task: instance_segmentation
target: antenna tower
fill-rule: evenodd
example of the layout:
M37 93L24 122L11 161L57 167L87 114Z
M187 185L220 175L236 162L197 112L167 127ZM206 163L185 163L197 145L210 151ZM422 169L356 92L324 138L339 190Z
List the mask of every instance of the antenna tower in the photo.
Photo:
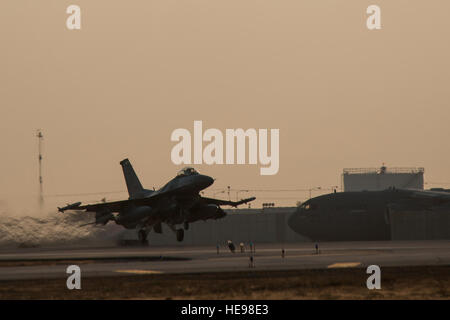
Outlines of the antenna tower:
M38 154L39 168L39 204L42 209L43 201L44 203L43 191L43 187L42 168L42 145L43 135L40 129L38 129L37 132L36 136L38 139L38 148L39 156Z

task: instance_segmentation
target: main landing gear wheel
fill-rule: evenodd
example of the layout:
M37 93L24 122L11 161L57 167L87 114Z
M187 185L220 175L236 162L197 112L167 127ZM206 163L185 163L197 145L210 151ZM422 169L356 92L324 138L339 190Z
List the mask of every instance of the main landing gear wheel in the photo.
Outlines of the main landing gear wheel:
M177 241L181 242L182 240L183 242L184 236L184 231L183 229L180 229L176 230L176 235Z
M144 230L139 230L138 235L139 242L143 245L147 245L148 244L147 239L147 232Z

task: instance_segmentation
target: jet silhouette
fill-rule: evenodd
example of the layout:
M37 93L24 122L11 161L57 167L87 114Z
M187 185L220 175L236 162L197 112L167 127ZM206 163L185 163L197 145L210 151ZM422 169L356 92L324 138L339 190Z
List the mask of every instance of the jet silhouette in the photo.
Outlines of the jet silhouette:
M188 167L181 170L177 175L161 188L155 191L143 188L129 160L125 159L120 162L122 167L129 195L129 200L82 205L80 201L57 209L61 212L68 210L84 210L88 212L95 212L95 222L89 224L104 225L111 221L128 229L138 229L138 237L141 242L146 243L148 234L152 229L157 233L162 233L162 223L166 223L175 234L178 241L182 241L184 237L184 230L188 230L189 224L199 220L216 219L223 218L227 214L219 207L223 205L236 206L255 200L255 197L244 199L236 202L203 197L198 193L213 184L214 179L206 175L199 174L194 168ZM184 228L176 228L181 224Z

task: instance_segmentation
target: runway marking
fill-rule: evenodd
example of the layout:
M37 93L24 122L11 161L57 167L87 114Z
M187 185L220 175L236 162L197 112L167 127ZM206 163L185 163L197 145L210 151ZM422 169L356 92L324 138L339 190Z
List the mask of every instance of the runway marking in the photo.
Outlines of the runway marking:
M346 262L342 263L335 263L327 266L327 268L348 268L360 266L362 264L359 262Z
M153 270L115 270L115 272L122 273L140 274L160 274L164 272Z
M285 258L289 258L289 257L293 258L306 257L322 257L335 256L339 256L352 255L349 253L324 253L318 254L314 253L295 255L290 255L287 253L286 252ZM266 256L269 257L276 257L280 258L279 254L278 256ZM262 257L264 257L263 255Z
M303 258L318 257L337 256L341 256L348 255L345 253L336 253L322 254L308 253L310 254L306 254L292 255L286 254L285 259L290 258ZM232 256L217 258L209 258L206 260L213 261L223 261L233 259L248 259L249 255L244 256L240 255L242 256ZM255 258L262 259L282 259L281 255L269 255L271 256L265 255L254 255Z

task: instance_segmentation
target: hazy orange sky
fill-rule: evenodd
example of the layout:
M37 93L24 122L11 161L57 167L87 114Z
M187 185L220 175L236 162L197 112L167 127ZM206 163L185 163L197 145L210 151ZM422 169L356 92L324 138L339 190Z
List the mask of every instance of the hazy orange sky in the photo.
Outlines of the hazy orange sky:
M280 128L280 170L276 176L260 176L259 165L198 165L198 170L218 179L211 189L220 189L229 185L235 189L277 189L340 185L340 172L348 167L407 166L425 166L425 182L450 182L450 104L450 32L450 1L386 0L215 0L145 0L140 1L88 0L2 0L0 4L0 144L1 148L0 201L12 204L22 194L21 204L36 203L38 189L36 128L42 128L44 135L44 189L46 194L65 194L125 190L119 161L126 157L130 159L146 187L160 187L180 169L170 161L170 152L175 143L170 141L171 132L178 127L192 129L194 120L202 120L204 128ZM82 30L70 32L66 27L66 9L71 3L81 6ZM372 4L381 6L382 30L370 31L366 28L366 7ZM295 205L295 197L304 198L306 193L257 195L264 201ZM50 201L63 202L78 199L60 197ZM123 198L126 194L117 194L113 198Z

